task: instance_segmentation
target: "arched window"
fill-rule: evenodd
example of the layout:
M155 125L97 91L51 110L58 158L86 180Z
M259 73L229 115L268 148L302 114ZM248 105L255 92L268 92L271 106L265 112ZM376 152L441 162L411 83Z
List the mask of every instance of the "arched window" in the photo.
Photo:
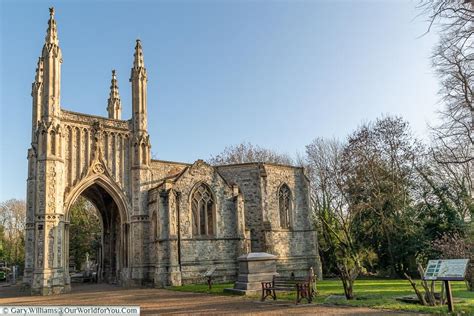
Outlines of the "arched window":
M215 205L212 194L208 186L204 184L200 184L194 191L192 194L191 202L192 214L192 227L193 235L212 235L215 233L214 220L214 211Z
M289 228L291 223L290 219L291 213L291 192L289 188L286 184L283 184L280 188L278 193L279 201L280 224L281 228Z
M147 164L147 154L146 145L144 144L141 145L142 151L142 164Z
M156 240L159 236L159 228L158 224L157 215L156 211L154 211L152 216L151 223L151 228L153 239L154 240Z

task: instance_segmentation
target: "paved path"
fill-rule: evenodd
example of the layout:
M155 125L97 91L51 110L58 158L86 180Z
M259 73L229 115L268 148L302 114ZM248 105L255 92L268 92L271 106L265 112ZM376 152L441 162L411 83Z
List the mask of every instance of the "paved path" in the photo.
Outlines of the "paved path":
M140 288L136 289L126 289L111 285L103 284L74 284L72 293L54 296L29 296L25 293L20 291L18 286L12 287L4 287L0 283L0 305L140 305L142 315L229 315L233 314L246 315L286 315L293 314L316 315L378 315L382 314L397 315L407 315L407 313L400 313L376 310L367 308L339 307L300 304L296 305L288 302L268 301L262 303L256 300L238 296L220 296L204 294L179 292L161 289Z

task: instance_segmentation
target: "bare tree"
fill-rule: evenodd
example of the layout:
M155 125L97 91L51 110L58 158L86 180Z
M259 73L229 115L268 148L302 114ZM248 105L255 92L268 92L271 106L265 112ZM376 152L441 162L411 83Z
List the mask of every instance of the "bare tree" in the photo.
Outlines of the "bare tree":
M444 110L440 111L441 124L433 129L434 141L434 146L438 148L437 153L434 157L438 162L450 164L455 163L461 164L468 163L473 159L471 149L473 142L472 134L474 119L474 52L467 53L466 49L456 46L450 46L449 40L441 41L441 43L433 57L433 63L441 81L440 95L444 104Z
M421 0L419 6L424 14L428 17L429 26L427 31L430 31L434 25L439 26L441 34L445 35L445 39L452 46L467 47L472 40L474 33L473 25L472 24L474 16L474 0Z
M0 259L12 264L22 264L24 260L24 237L26 221L26 203L22 200L11 199L0 203L0 226L2 226L4 231L3 235L3 258Z
M474 208L473 192L469 189L473 186L472 169L472 164L468 163L448 163L445 161L440 161L440 157L446 157L444 153L439 151L446 151L446 146L430 147L425 154L419 153L420 161L416 166L417 174L419 174L422 180L414 193L417 194L417 200L423 200L423 204L430 209L434 209L438 205L442 205L444 209L454 209L459 219L467 223L472 219Z
M434 128L434 145L437 149L435 158L438 162L447 164L460 163L469 163L472 159L472 148L473 143L472 132L474 121L473 89L474 71L474 0L459 1L445 0L424 0L419 3L423 13L428 17L429 23L428 32L435 24L439 30L440 39L432 57L433 65L440 79L441 84L440 95L445 107L440 113L442 121L441 125Z
M226 147L223 152L215 156L212 156L208 161L211 165L233 164L255 162L264 162L293 165L293 159L288 154L282 154L270 149L265 148L246 142L239 144Z
M439 238L433 241L432 242L432 247L439 252L440 258L445 259L469 259L473 260L474 258L472 251L474 247L474 241L470 240L467 240L458 234L444 234ZM470 291L474 291L474 276L471 274L474 272L472 269L468 269L466 275L466 286Z
M434 67L440 79L441 84L440 95L445 108L440 112L441 118L441 124L433 128L433 141L431 154L436 163L430 164L433 170L427 174L434 175L430 178L426 173L420 173L429 181L426 181L434 190L437 199L446 205L455 204L465 221L471 221L474 214L473 200L474 188L473 156L472 149L474 143L472 134L474 123L474 1L468 0L454 1L450 0L422 0L421 5L424 14L428 17L429 23L428 32L434 26L439 27L440 39L432 58ZM472 277L474 274L474 263L471 263L470 271ZM471 258L473 255L474 249L471 249ZM467 242L471 241L468 233Z
M354 219L358 215L350 211L346 193L344 189L345 175L341 165L343 147L341 143L335 140L326 140L317 138L306 147L308 173L312 183L312 198L318 230L320 235L320 250L325 252L331 256L330 260L334 262L343 285L346 299L354 299L353 286L355 281L363 269L361 261L366 250L358 246L357 241L354 237Z

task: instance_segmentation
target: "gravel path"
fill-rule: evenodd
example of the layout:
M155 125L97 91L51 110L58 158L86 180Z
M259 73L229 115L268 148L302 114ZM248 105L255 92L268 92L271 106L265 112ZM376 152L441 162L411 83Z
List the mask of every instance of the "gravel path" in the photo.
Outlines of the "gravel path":
M140 305L142 315L230 315L234 314L245 315L286 315L293 314L316 315L379 315L383 314L396 315L415 315L407 313L401 313L362 308L303 304L297 305L287 302L269 301L261 302L243 297L235 296L220 296L204 294L179 292L161 289L142 288L126 289L106 284L74 284L72 293L54 296L29 296L20 290L18 286L12 287L5 287L0 284L0 305Z

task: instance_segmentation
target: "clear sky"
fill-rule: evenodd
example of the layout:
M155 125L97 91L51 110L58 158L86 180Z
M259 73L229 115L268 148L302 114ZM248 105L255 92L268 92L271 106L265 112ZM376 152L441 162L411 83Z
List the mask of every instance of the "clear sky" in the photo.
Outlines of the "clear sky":
M438 101L438 82L431 67L429 58L437 38L436 34L421 35L427 30L427 24L416 9L417 1L260 1L222 1L212 0L148 1L0 1L1 39L0 201L10 198L25 198L27 170L26 156L30 141L31 115L31 88L37 60L41 53L49 16L48 7L55 6L60 45L63 53L61 99L61 107L69 110L105 116L112 68L116 68L123 105L122 117L128 119L131 115L131 89L129 79L136 37L142 40L148 76L148 113L153 155L159 159L190 162L219 153L225 146L246 141L293 155L317 137L344 137L362 123L386 114L397 114L409 121L418 137L427 137L427 123L434 121Z

